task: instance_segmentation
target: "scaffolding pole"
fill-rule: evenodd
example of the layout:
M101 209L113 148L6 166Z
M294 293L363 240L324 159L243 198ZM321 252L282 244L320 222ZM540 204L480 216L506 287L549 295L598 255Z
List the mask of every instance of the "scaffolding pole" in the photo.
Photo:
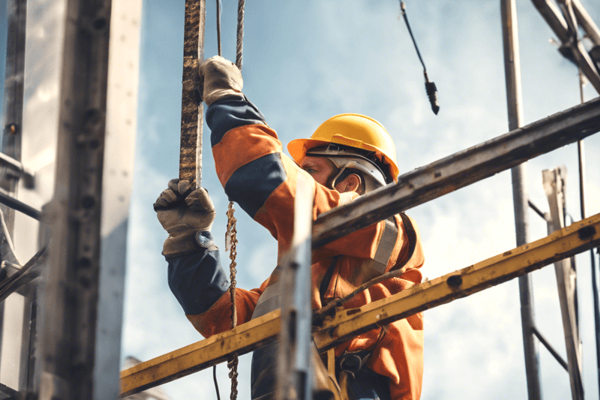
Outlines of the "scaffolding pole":
M4 84L3 126L2 153L18 162L21 158L21 144L23 117L25 53L27 6L27 0L9 0L6 5L7 9L7 20L8 30L5 77ZM15 173L10 167L4 167L0 176L0 187L11 195L15 192L20 175ZM9 232L12 236L14 223L14 211L9 207L3 207L4 212Z
M520 63L518 40L518 32L515 0L501 0L501 11L503 43L509 129L514 130L522 127L522 105ZM534 324L533 294L531 288L531 280L529 275L524 275L519 278L519 285L521 308L521 314L524 348L528 395L530 400L536 400L541 399L541 393L539 369L539 360L537 348L533 333ZM526 167L524 163L512 168L513 201L514 205L517 247L528 243L528 220L527 216L528 204L527 192L525 184Z
M55 190L48 217L52 230L52 241L42 303L42 323L39 336L40 350L40 400L93 399L94 371L99 282L101 230L102 184L105 141L109 41L111 9L111 0L67 0L64 19L65 28L59 100L59 119Z

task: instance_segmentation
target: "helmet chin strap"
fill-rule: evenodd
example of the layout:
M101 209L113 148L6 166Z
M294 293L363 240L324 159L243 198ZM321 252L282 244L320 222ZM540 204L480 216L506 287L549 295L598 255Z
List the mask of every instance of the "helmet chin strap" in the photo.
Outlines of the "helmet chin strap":
M378 180L371 175L371 171L360 164L351 161L339 167L339 171L333 177L329 179L327 187L331 189L335 189L335 186L339 183L338 180L347 170L355 170L363 173L353 173L357 175L360 181L359 188L362 184L365 194L377 189L385 185L385 183ZM335 164L334 160L330 159ZM350 176L351 174L347 175Z
M329 179L329 188L331 189L335 189L336 184L338 183L337 181L347 168L348 167L344 166L340 168L339 169L338 167L339 171L332 179ZM356 174L358 176L362 184L362 178L361 180L360 175ZM360 183L359 186L360 188Z
M329 187L333 189L339 178L346 170L351 169L359 171L362 183L364 184L365 194L380 187L386 185L386 179L380 168L367 158L361 155L333 145L309 150L306 154L308 156L325 158L332 162L339 170L335 176L329 180Z

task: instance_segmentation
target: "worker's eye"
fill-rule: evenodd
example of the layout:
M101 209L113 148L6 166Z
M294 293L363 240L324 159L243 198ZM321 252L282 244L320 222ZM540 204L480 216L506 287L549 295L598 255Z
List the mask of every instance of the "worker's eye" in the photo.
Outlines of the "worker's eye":
M310 167L304 167L303 169L308 173L312 175L312 174L316 172L315 169L314 169Z

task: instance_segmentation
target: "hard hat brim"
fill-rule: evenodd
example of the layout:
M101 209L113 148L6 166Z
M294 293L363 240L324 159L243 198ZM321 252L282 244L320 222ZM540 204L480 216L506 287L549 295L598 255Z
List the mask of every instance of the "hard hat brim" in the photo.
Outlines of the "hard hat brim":
M295 139L288 143L287 148L292 158L299 164L306 155L307 151L313 148L330 144L330 143L334 143L362 149L375 152L378 158L382 159L384 153L378 148L363 142L359 142L341 135L335 135L335 141L326 141L310 139ZM390 171L394 181L396 183L399 172L397 165L393 161L386 158L384 162L390 166Z

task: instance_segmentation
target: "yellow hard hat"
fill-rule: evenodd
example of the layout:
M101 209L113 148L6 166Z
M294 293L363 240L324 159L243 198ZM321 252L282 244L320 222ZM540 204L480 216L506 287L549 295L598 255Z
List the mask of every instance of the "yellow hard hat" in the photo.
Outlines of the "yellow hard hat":
M396 155L395 146L389 134L381 123L370 117L358 114L339 114L322 123L313 134L310 139L297 139L290 142L287 147L292 158L298 163L306 156L307 151L313 148L333 143L374 152L378 160L389 167L389 173L396 183L399 172L396 162Z

